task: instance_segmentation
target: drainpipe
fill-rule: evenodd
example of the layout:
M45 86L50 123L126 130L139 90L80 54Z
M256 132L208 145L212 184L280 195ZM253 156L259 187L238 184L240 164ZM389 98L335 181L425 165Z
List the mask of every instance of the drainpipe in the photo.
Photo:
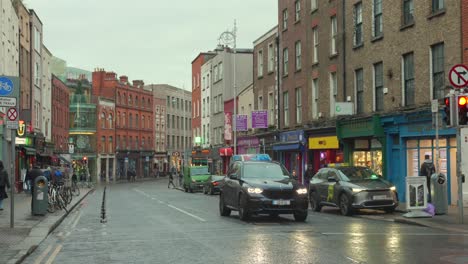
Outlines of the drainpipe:
M346 1L341 1L342 5L342 49L343 59L342 68L343 88L343 102L347 102L346 83L346 29L345 31L346 23L346 18L345 14L346 8Z
M278 106L277 115L277 128L278 132L281 128L280 115L281 110L280 109L280 53L279 38L279 34L275 39L277 50L277 55L276 53L277 59L276 67L277 71L276 73L277 81L277 108Z

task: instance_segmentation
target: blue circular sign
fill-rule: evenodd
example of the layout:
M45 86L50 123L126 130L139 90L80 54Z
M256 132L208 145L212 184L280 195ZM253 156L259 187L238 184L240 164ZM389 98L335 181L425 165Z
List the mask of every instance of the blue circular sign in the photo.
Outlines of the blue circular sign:
M5 96L10 95L13 91L13 81L6 77L0 77L0 96Z

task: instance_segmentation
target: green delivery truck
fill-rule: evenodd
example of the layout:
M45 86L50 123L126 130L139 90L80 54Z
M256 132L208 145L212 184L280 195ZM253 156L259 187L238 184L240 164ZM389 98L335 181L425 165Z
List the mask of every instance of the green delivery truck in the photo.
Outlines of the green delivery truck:
M183 185L185 192L191 192L199 190L202 190L205 183L209 178L210 174L208 170L208 166L187 166L185 167L184 168L184 176Z

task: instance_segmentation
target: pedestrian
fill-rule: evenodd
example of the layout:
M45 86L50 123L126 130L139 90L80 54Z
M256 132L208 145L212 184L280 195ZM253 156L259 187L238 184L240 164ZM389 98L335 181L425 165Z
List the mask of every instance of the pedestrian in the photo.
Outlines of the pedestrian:
M431 202L431 194L430 181L431 175L435 173L435 167L433 162L431 159L430 155L426 154L425 157L425 159L421 166L419 174L419 176L425 176L427 180L426 185L427 183L428 197L428 202Z
M31 205L31 209L32 211L32 207L34 192L35 179L40 176L43 176L43 173L41 169L36 165L34 165L32 169L32 170L29 171L27 176L25 176L31 180L31 190L32 198Z
M174 181L173 183L174 178L174 174L172 173L170 173L169 176L168 188L170 188L171 183L172 185L172 187L175 188Z
M314 175L313 168L312 164L310 164L307 166L307 170L305 174L305 184L308 188L310 181Z
M8 174L6 170L4 168L3 163L4 162L0 161L0 210L3 210L3 200L7 198L8 198L7 192L5 187L10 188L10 184Z
M292 177L295 179L297 179L296 171L294 168L292 171Z

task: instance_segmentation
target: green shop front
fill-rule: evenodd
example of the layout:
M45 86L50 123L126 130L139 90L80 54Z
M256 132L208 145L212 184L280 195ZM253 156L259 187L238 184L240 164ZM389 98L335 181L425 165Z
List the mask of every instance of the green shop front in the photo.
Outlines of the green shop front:
M343 147L344 162L356 166L365 166L370 168L378 174L386 177L385 161L385 140L384 131L380 121L380 116L374 115L370 117L352 118L341 119L337 121L337 136Z

